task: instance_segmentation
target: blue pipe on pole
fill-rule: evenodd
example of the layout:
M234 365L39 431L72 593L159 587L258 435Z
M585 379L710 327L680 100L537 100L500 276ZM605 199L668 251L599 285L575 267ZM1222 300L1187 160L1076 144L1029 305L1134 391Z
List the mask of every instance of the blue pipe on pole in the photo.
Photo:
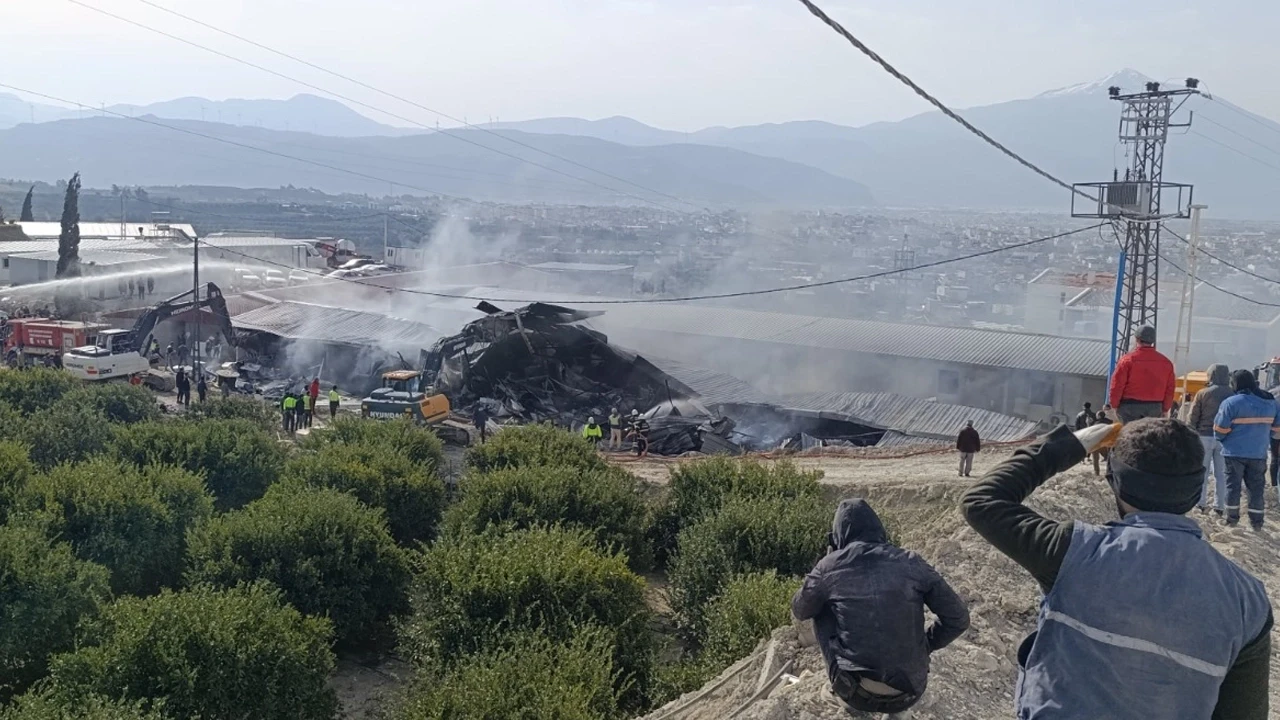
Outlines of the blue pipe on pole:
M1126 267L1127 253L1122 250L1119 256L1117 279L1114 301L1110 356L1107 380L1107 388L1109 389L1117 361L1117 350L1119 338L1120 310L1123 285L1123 279Z

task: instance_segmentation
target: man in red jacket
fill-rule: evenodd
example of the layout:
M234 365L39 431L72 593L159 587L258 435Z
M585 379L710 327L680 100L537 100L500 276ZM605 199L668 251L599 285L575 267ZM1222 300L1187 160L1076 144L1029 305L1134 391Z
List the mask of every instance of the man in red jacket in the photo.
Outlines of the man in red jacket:
M1137 347L1117 361L1111 380L1109 396L1109 403L1116 411L1121 422L1127 423L1142 418L1159 417L1169 412L1174 400L1176 381L1173 363L1155 349L1156 332L1153 326L1141 326L1135 336Z

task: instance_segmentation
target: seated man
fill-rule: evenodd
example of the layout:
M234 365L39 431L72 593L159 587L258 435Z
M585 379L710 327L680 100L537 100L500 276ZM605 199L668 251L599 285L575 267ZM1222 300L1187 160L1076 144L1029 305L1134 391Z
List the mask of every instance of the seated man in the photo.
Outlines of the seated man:
M1199 502L1203 479L1203 446L1196 432L1178 420L1138 419L1123 426L1096 426L1073 433L1064 426L1012 455L967 492L962 502L966 520L984 539L1029 571L1044 591L1037 628L1020 646L1016 716L1022 720L1074 718L1211 720L1264 720L1268 715L1271 609L1263 584L1220 554L1203 539L1197 522L1183 516ZM1111 439L1112 491L1121 520L1102 525L1048 519L1022 504L1047 479L1074 466L1088 453L1106 445Z
M965 604L938 573L918 555L892 545L878 516L863 499L843 500L835 512L828 554L813 568L792 600L792 613L797 620L813 620L816 637L828 669L833 693L851 709L871 713L902 713L918 701L926 689L930 654L950 644L969 627L969 615ZM926 605L939 618L926 631L923 612Z

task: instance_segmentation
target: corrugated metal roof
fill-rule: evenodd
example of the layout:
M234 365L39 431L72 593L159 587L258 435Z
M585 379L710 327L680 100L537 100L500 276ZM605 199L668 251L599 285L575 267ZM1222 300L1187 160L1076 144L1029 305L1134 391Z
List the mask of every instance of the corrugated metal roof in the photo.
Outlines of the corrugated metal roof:
M635 266L626 264L606 264L571 262L546 262L527 266L533 269L545 271L601 272L617 272L633 270Z
M82 265L91 264L101 266L160 260L165 259L159 256L136 252L96 250L79 251L79 258ZM14 254L12 257L16 259L28 259L40 261L57 261L59 256L57 250L31 253Z
M124 238L138 239L139 229L145 238L162 237L167 238L179 232L192 238L197 234L192 225L177 223L157 223L125 222L124 227ZM79 222L81 237L122 238L121 223L117 222ZM34 239L57 238L61 234L61 222L40 222L21 222L17 223L24 233ZM167 225L170 230L161 230L162 225Z
M677 361L645 354L643 357L657 367L696 392L704 405L711 406L722 404L775 404L777 399L760 391L745 381L729 374L714 371Z
M290 339L300 339L360 346L380 347L389 351L413 351L429 347L446 333L426 324L379 314L298 302L283 301L253 309L233 317L233 325L237 328L264 332Z
M782 399L782 405L788 409L818 414L913 436L944 440L953 439L970 419L983 439L990 442L1014 442L1028 438L1035 432L1038 423L991 411L885 393L827 392L788 396Z
M114 251L152 251L158 249L157 245L151 241L128 240L107 240L92 238L86 238L81 241L80 247L81 251L97 250ZM19 254L27 254L56 251L58 247L58 240L34 240L30 241L6 241L0 242L0 256L9 256Z
M250 236L218 235L203 236L200 240L201 245L213 248L224 247L233 247L237 248L252 247L297 246L313 247L312 241L266 236Z
M877 448L892 448L918 446L944 447L950 445L952 441L912 436L894 431L890 431L885 433L875 446Z
M726 338L811 347L895 357L919 358L955 363L1105 378L1108 369L1109 344L1103 340L1072 338L961 327L944 327L837 318L826 318L747 310L671 304L610 307L603 316L588 321L592 327L608 334L612 328L629 328L665 333Z

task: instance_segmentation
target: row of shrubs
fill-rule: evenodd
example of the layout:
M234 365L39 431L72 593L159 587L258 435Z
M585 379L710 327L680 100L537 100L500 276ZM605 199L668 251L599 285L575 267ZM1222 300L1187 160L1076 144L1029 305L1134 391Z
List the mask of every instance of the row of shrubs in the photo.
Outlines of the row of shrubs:
M83 387L52 373L0 373L0 413L12 414L0 431L0 511L8 518L0 539L0 699L29 689L0 714L2 720L45 718L332 717L336 704L324 681L334 664L334 649L397 649L420 669L389 715L400 719L526 717L613 718L644 709L698 683L744 654L785 617L799 575L821 554L829 512L819 498L817 476L788 466L715 459L683 465L662 497L647 499L634 477L609 465L574 435L536 426L502 431L486 445L469 449L459 494L449 506L438 473L444 455L435 435L406 423L339 422L293 446L278 439L272 415L256 403L212 402L181 419L160 419L147 392L123 386ZM676 619L688 649L679 661L658 663L659 644L640 571L668 570ZM59 428L73 464L36 449L31 423Z

